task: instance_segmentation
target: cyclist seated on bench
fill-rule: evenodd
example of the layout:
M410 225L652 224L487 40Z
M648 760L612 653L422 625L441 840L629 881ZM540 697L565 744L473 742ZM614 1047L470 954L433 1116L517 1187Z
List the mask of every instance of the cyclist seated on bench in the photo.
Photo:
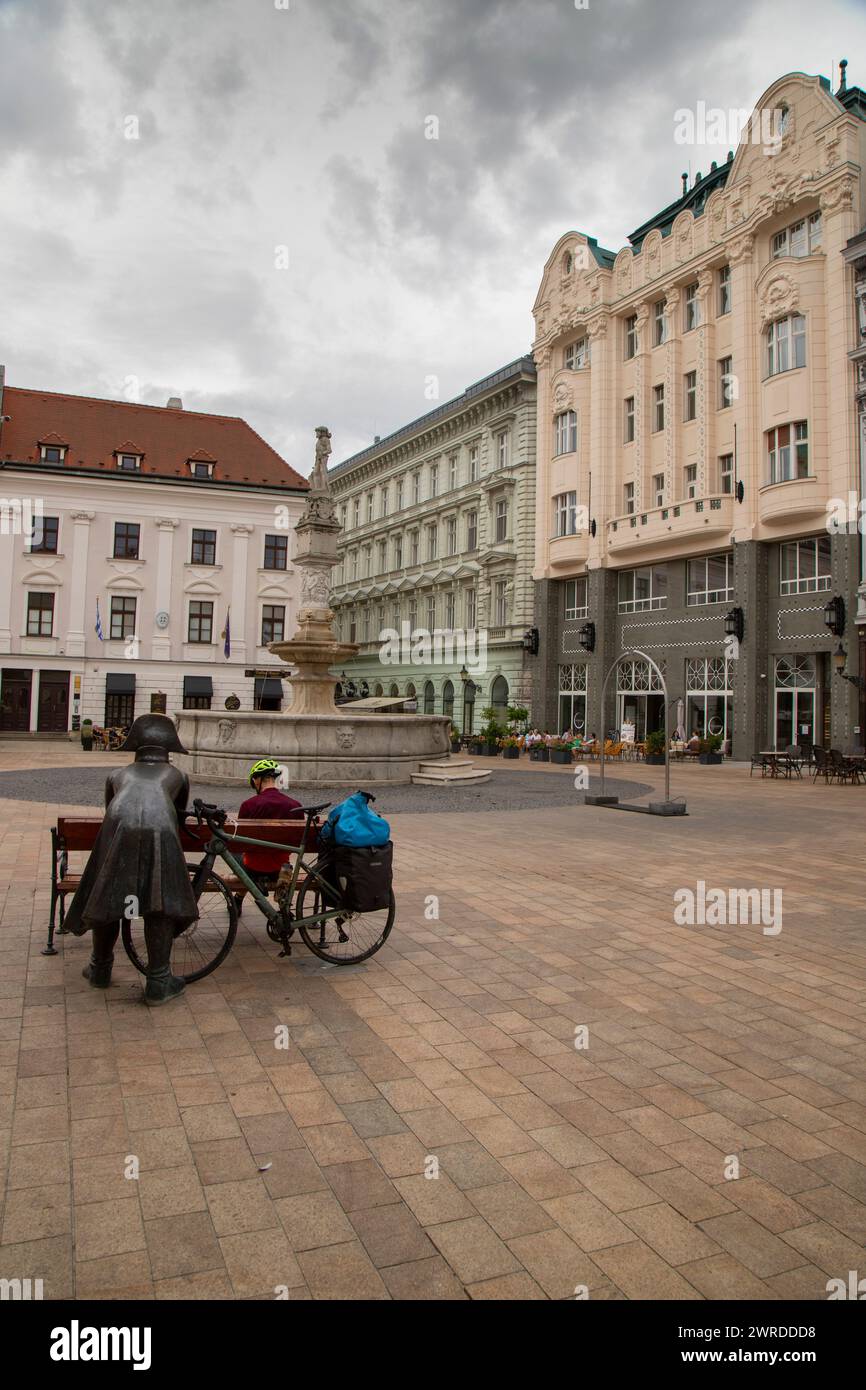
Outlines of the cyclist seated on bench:
M249 782L255 794L243 802L238 811L238 820L282 820L299 818L297 812L302 810L301 804L278 789L276 783L280 773L279 765L275 760L265 758L254 763L249 772ZM271 850L255 847L246 848L243 853L243 863L250 875L264 888L270 887L289 856L287 850L278 846Z

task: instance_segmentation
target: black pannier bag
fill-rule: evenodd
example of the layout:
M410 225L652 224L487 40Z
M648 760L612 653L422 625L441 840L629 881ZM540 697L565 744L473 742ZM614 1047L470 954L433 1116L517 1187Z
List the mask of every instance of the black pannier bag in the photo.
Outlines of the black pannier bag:
M392 878L393 843L389 841L384 846L374 847L333 846L321 873L326 880L339 888L341 900L349 911L365 913L389 908Z

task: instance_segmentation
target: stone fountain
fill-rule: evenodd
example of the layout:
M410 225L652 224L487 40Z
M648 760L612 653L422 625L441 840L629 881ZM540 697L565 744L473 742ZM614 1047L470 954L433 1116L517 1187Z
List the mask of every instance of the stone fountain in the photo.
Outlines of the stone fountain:
M409 714L352 713L352 706L335 706L333 668L339 668L359 651L357 645L338 642L333 633L334 614L330 606L331 573L337 558L337 539L341 529L330 493L327 470L331 436L326 426L317 429L316 456L304 513L297 524L294 562L301 571L301 602L296 633L290 641L270 644L269 650L291 668L291 704L284 712L180 711L176 716L180 739L189 752L174 757L176 764L199 780L245 784L250 765L259 758L272 757L286 767L289 783L334 786L408 782L422 763L447 762L449 754L449 719L445 716Z

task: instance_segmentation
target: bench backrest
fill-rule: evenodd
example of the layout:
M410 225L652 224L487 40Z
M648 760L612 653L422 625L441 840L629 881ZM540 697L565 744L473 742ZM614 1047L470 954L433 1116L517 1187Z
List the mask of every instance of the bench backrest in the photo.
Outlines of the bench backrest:
M229 819L226 824L226 832L268 841L281 846L296 847L300 845L304 827L304 820L248 820L238 821ZM86 817L58 817L57 834L63 848L69 851L92 851L103 822L102 816ZM200 850L210 841L211 832L206 825L181 828L181 844L184 851L190 853ZM309 834L307 849L316 848L315 825Z

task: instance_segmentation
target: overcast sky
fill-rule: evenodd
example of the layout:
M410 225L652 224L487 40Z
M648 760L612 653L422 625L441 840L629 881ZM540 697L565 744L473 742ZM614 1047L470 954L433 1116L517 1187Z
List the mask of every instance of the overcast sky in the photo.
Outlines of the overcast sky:
M530 348L531 309L545 261L559 235L575 227L616 251L639 224L678 196L681 171L704 169L725 150L685 149L673 141L677 108L750 107L776 78L791 69L822 73L838 82L838 59L849 57L848 83L866 86L866 2L851 0L591 0L580 10L569 0L0 0L0 353L9 384L161 403L178 393L188 408L243 415L306 476L312 467L315 425L326 422L334 433L334 463L434 406L427 378L438 377L441 401Z

